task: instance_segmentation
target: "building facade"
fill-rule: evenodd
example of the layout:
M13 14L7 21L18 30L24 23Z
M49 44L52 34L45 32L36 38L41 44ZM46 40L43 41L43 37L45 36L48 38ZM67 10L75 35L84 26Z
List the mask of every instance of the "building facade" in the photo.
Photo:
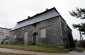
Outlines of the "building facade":
M2 41L6 38L10 38L10 33L11 29L5 28L0 27L0 43L2 43Z
M52 9L49 9L41 13L35 15L31 17L28 17L28 19L23 20L19 22L17 22L17 25L13 28L11 32L12 34L12 38L10 39L14 40L13 43L19 44L23 44L27 45L31 44L46 45L52 45L61 46L70 47L74 47L69 45L73 45L74 44L72 35L72 31L69 27L66 22L61 16L55 8L50 8Z

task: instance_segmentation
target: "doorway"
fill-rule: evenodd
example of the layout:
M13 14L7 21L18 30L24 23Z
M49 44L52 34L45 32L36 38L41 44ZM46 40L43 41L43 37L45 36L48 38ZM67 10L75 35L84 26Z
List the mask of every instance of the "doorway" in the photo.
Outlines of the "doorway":
M36 44L37 39L36 39L38 34L35 32L33 34L33 45L37 45Z

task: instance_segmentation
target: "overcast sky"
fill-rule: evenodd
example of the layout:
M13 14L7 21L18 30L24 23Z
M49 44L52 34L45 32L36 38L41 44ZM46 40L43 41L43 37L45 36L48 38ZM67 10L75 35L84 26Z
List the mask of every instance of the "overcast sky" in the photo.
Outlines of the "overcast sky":
M78 24L76 23L84 22L85 20L81 20L71 16L69 13L69 11L75 10L77 6L78 7L81 8L85 8L85 0L0 0L0 27L9 28L13 28L16 24L17 22L27 18L27 16L32 16L43 11L45 11L46 8L51 9L49 8L55 7L56 7L56 8L62 16L66 21L70 27L71 27L74 39L79 39L79 32L75 29L73 29L72 25L73 23ZM85 36L83 36L84 38L85 40Z

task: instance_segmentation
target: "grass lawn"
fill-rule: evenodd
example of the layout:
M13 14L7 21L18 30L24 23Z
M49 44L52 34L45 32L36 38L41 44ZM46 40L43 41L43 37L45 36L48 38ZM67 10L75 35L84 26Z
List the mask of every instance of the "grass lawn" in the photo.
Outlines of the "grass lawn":
M73 50L79 52L83 52L85 49L85 48L77 47Z
M62 48L49 47L36 45L30 45L26 46L22 45L12 45L4 44L0 44L0 48L4 48L17 49L21 50L32 51L41 52L45 52L58 53L64 53L69 52L64 49Z

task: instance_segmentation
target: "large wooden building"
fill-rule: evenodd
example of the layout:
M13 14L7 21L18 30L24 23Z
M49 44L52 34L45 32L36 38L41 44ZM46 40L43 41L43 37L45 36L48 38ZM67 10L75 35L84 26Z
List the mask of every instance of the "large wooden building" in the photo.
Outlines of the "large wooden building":
M55 6L54 8L48 9L43 12L42 12L31 17L29 16L27 19L17 22L17 25L13 28L11 32L12 32L12 38L10 39L14 40L13 43L19 44L23 44L27 45L31 44L46 45L52 45L61 46L70 47L74 47L74 43L72 35L72 31L69 27L66 22L59 13L56 9Z

